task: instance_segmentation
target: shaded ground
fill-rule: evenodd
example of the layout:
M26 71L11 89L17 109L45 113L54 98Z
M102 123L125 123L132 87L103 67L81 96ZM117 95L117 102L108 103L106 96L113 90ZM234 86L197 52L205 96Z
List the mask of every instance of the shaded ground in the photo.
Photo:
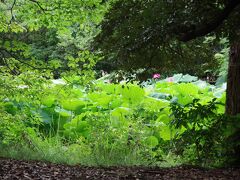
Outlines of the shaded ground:
M240 169L235 168L207 170L208 169L194 168L189 166L185 166L173 168L142 168L138 167L126 168L120 167L100 168L73 166L60 165L52 164L41 162L21 161L5 159L0 159L0 179L12 179L10 180L19 179L37 179L41 180L50 179L65 179L63 180L72 179L78 179L82 180L87 179L121 180L137 180L174 179L219 179L217 180L224 179L233 179L240 180Z

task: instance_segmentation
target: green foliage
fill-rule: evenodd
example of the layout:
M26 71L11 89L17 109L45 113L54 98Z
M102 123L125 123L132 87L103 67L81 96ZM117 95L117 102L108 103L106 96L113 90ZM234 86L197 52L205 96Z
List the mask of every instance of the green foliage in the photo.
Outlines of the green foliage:
M87 1L76 0L72 1L64 0L60 2L56 0L20 1L0 1L0 117L0 141L5 153L13 157L19 157L18 152L30 158L48 160L54 162L81 163L87 165L159 165L171 155L175 154L183 156L202 164L208 162L209 157L213 156L211 164L215 163L224 154L231 154L231 150L222 148L223 142L235 137L237 130L223 120L225 93L225 85L212 86L194 76L177 74L172 77L160 80L152 79L139 85L135 76L129 75L122 77L117 73L114 82L118 84L111 84L107 76L97 80L93 80L95 76L93 69L100 60L104 58L108 61L116 60L127 64L127 70L145 66L146 70L152 67L164 73L163 77L171 73L179 71L186 73L203 75L204 71L217 67L216 59L225 67L227 48L227 42L220 44L224 46L223 50L214 57L212 49L219 45L218 40L211 40L212 36L195 40L186 44L177 40L185 28L192 30L191 27L213 19L221 9L219 5L224 6L229 5L224 1L209 2L203 1L201 5L194 1L181 1L174 5L172 1L106 1L95 0ZM208 16L201 18L195 15L201 13L208 5L212 8ZM227 28L234 25L232 18L238 15L234 14L228 21ZM180 61L173 61L177 56ZM188 5L187 11L182 11ZM104 20L104 14L108 12ZM98 46L102 51L98 52Z
M26 149L37 149L37 152L45 151L41 158L46 159L51 156L46 148L49 138L60 137L62 140L56 146L65 146L69 150L57 153L64 153L71 152L74 154L80 149L86 149L85 158L79 156L78 162L102 165L110 165L117 164L121 165L130 164L156 164L161 165L161 161L168 157L169 152L176 151L177 155L179 151L183 152L189 156L185 148L187 143L192 146L198 141L202 141L207 142L197 148L193 147L191 149L192 154L197 155L197 160L204 160L209 156L200 148L211 141L215 141L217 136L207 139L214 131L210 131L218 115L224 113L224 106L215 102L223 102L225 97L224 90L209 85L197 80L197 78L187 75L178 74L173 76L174 82L168 82L169 78L141 87L139 85L126 83L116 84L105 83L100 80L94 81L91 86L87 88L81 85L80 80L72 77L66 77L68 83L62 80L46 81L39 81L35 80L36 76L32 76L33 79L27 79L34 84L16 94L17 90L23 90L18 88L14 89L14 97L10 94L6 94L7 100L1 104L2 112L6 114L3 123L1 131L3 140L12 144L18 144L17 141L21 141L24 147L24 143L36 144ZM195 82L184 83L179 81L195 81ZM13 119L17 119L19 121L12 123ZM214 147L210 152L216 153ZM39 84L39 88L35 89L35 85ZM209 132L202 136L201 132ZM125 157L132 157L128 161ZM190 136L192 141L187 141ZM56 148L49 144L50 148ZM13 76L15 82L17 77ZM29 96L33 99L25 98ZM36 133L32 137L31 133ZM67 160L62 159L61 162Z
M199 99L194 99L194 101L184 106L174 103L171 104L172 116L174 117L171 123L171 127L175 129L184 129L184 131L180 131L174 135L172 147L173 146L175 150L175 153L183 155L187 159L203 166L210 166L208 165L217 166L225 164L223 163L234 161L233 158L229 159L231 152L233 153L233 147L237 147L240 145L237 143L231 143L231 138L236 137L236 133L238 128L238 118L232 118L220 113L217 109L221 106L225 105L216 99L212 99L212 101L203 104L199 103ZM236 123L235 128L231 125Z
M109 2L94 1L84 2L76 0L74 1L54 1L48 2L40 0L41 1L18 1L13 0L0 2L0 7L1 11L0 15L1 19L0 30L1 37L0 42L0 57L1 72L6 72L17 75L27 71L38 71L45 74L43 75L48 78L53 76L56 78L63 77L70 74L76 74L81 76L83 83L93 78L94 74L91 70L100 57L96 52L93 53L89 46L89 45L93 38L99 31L98 25L102 19L104 14L109 7Z
M214 99L206 104L199 103L199 99L194 99L193 102L183 106L173 103L171 106L172 114L174 117L170 125L177 129L184 129L184 131L175 135L174 139L175 143L176 151L181 152L191 147L191 151L195 151L194 154L197 161L206 163L207 161L209 164L212 158L219 158L217 153L221 154L219 147L220 147L221 139L217 139L214 135L218 135L218 137L222 134L222 129L216 130L216 123L222 114L218 115L216 109L217 111L217 106L218 102Z
M205 71L210 71L214 73L218 70L219 61L214 58L215 53L221 51L222 40L218 37L224 37L224 39L231 37L238 25L236 21L239 17L236 9L233 9L230 17L226 16L221 16L225 9L232 1L205 1L201 3L193 1L186 1L182 0L177 2L173 1L163 1L153 0L149 1L133 0L124 0L122 1L116 1L106 14L104 20L101 24L103 29L96 38L94 45L101 49L106 58L101 65L103 69L110 69L112 65L116 68L123 68L127 70L141 68L154 68L159 69L161 73L167 73L167 74L180 72L194 74L200 76L204 76ZM213 23L218 17L223 17L224 23L218 22L219 26ZM200 36L206 35L205 38ZM207 8L208 13L205 13ZM209 28L214 26L214 29ZM210 34L205 32L211 32Z

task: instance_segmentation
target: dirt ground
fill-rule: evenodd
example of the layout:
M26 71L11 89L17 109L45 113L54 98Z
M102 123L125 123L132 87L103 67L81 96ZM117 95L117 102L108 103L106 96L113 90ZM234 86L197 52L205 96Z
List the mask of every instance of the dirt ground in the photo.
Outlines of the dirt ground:
M171 168L155 168L133 167L115 167L103 168L75 166L60 165L42 162L28 161L23 161L0 158L0 179L7 179L12 180L19 179L28 180L32 179L41 180L51 179L56 180L60 180L77 179L82 180L87 179L92 180L96 179L113 180L166 180L185 179L183 180L192 179L199 179L210 180L217 179L215 180L225 179L229 180L231 179L240 180L240 168L209 169L198 168L189 166L183 166Z

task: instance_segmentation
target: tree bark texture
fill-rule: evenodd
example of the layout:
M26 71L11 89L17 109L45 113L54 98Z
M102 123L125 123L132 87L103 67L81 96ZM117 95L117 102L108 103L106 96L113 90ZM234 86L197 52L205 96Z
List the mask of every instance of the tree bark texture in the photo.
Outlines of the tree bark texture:
M236 115L240 113L240 41L237 37L237 39L233 40L231 44L230 50L229 61L228 74L227 83L226 110L226 114L229 115Z

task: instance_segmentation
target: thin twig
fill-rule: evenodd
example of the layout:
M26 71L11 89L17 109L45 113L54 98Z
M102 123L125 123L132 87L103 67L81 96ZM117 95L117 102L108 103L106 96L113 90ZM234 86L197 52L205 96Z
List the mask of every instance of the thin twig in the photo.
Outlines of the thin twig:
M45 13L45 11L49 11L47 9L43 8L41 4L39 4L41 3L35 0L28 0L34 3Z
M16 0L14 0L14 1L10 9L11 14L11 18L10 23L10 25L15 18L14 17L13 10L16 3Z

